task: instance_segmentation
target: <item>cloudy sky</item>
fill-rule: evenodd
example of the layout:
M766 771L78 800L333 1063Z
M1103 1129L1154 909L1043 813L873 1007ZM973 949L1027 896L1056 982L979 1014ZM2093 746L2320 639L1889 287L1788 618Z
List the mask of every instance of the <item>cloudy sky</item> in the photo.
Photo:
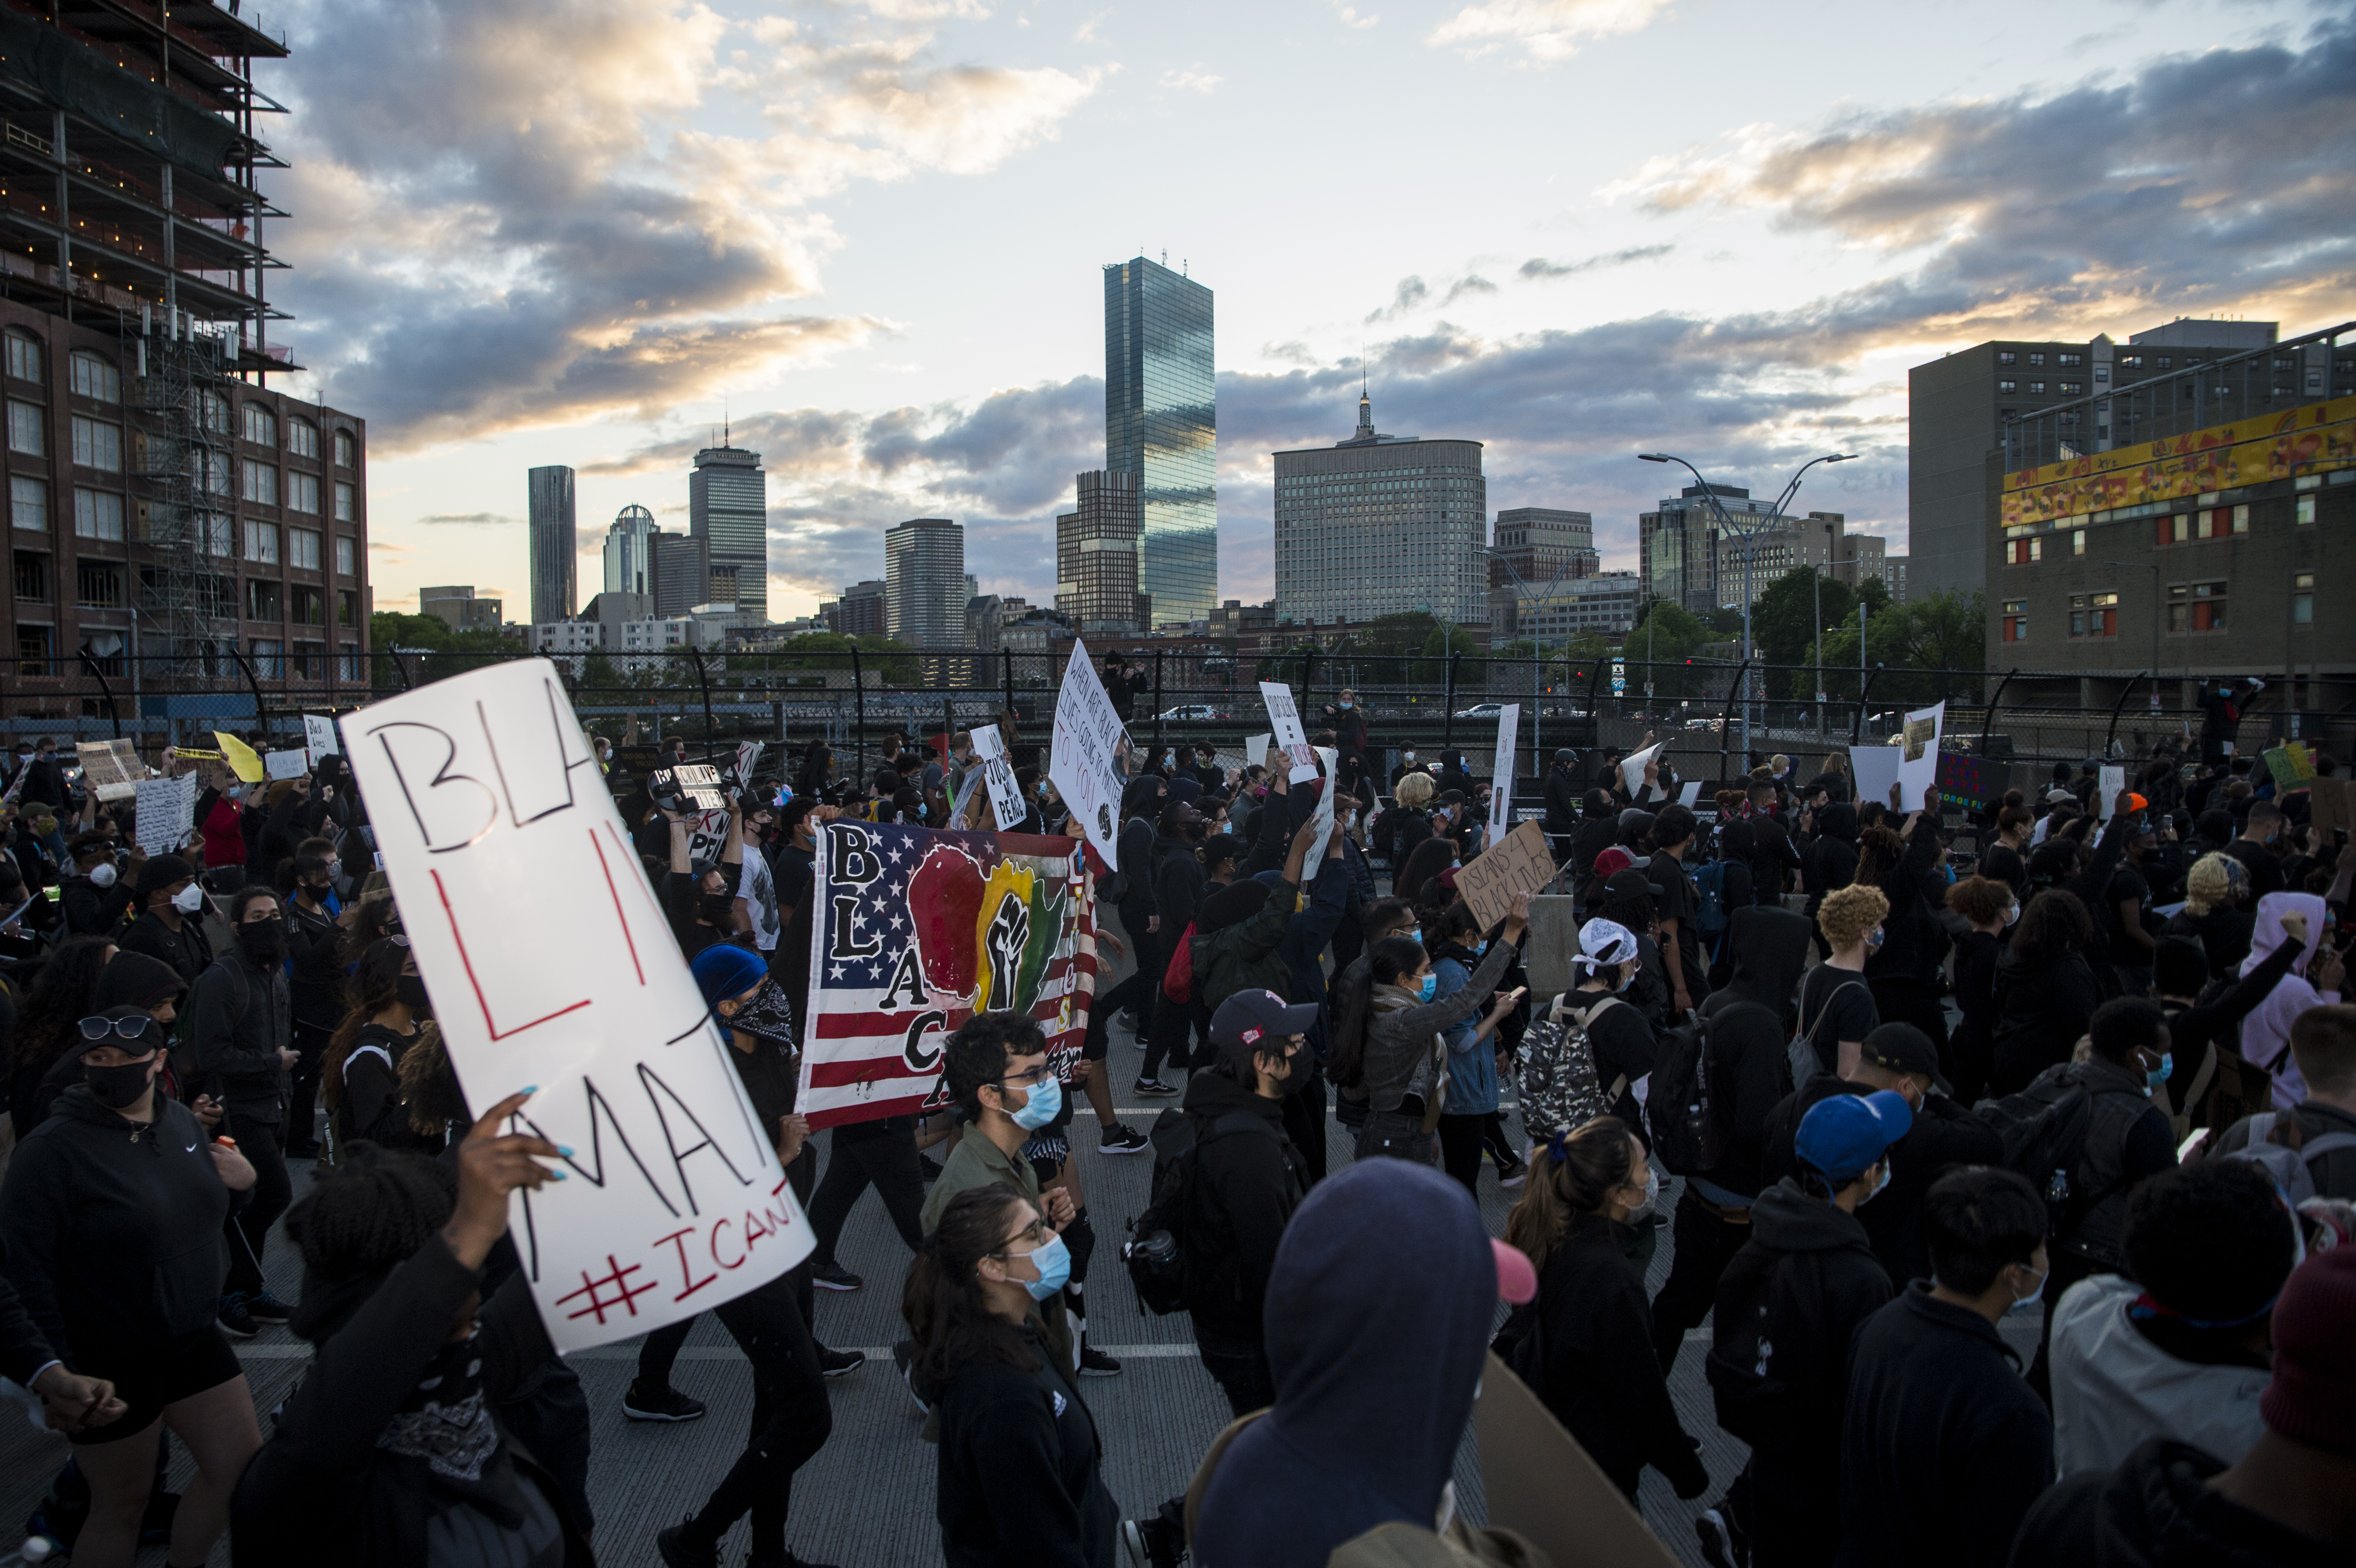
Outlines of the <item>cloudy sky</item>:
M1812 476L1800 506L1838 511L1904 548L1906 368L1990 336L2125 334L2180 315L2239 314L2308 331L2356 315L2356 5L2300 0L1191 0L1181 5L1119 0L285 0L264 17L295 49L262 80L292 112L266 133L293 168L273 177L284 336L310 370L295 388L368 419L376 605L409 610L421 583L473 582L525 615L525 470L559 462L580 471L581 597L596 591L605 525L634 500L683 530L690 458L725 415L768 467L772 614L803 614L842 582L882 574L882 528L910 515L958 517L984 591L1051 596L1054 515L1103 455L1101 264L1143 252L1181 264L1216 292L1222 594L1254 601L1270 593L1270 452L1346 436L1363 368L1385 431L1485 440L1490 504L1590 509L1608 564L1634 564L1634 520L1662 481L1632 453L1659 446L1770 495L1806 456L1851 449L1864 460Z

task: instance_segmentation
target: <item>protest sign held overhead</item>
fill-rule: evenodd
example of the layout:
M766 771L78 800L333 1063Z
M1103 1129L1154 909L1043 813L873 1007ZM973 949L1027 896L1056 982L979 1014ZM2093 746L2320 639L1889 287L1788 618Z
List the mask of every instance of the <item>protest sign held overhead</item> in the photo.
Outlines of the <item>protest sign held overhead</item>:
M1485 842L1494 846L1511 828L1514 761L1517 745L1520 704L1505 704L1499 717Z
M977 755L982 762L981 773L986 776L995 824L1000 831L1011 831L1021 827L1029 813L996 725L991 724L975 727L969 733Z
M136 783L146 776L146 769L135 753L134 742L129 738L104 741L80 741L77 747L77 759L81 767L85 784L94 791L102 802L129 798L134 795Z
M1537 892L1555 878L1557 869L1541 827L1536 820L1523 823L1457 871L1457 893L1464 900L1480 930L1485 932L1505 917L1516 894Z
M1291 762L1289 782L1301 783L1316 776L1315 757L1306 737L1290 688L1282 683L1263 681L1258 684L1272 727L1275 744L1283 748Z
M306 748L314 768L327 755L341 755L341 744L333 716L307 712L304 717Z
M1058 696L1050 749L1048 778L1087 835L1088 842L1107 869L1118 869L1118 838L1121 793L1129 774L1129 744L1126 731L1100 682L1083 643L1075 638Z
M1623 784L1627 791L1632 796L1644 787L1644 773L1646 767L1661 751L1662 743L1656 742L1623 758L1619 764Z
M1908 810L1917 808L1924 795L1936 783L1940 745L1944 734L1944 701L1905 714L1899 746L1901 756L1898 778Z
M273 751L264 754L266 778L272 782L303 777L308 773L312 764L309 752L306 749Z
M1902 750L1898 744L1853 746L1850 752L1850 773L1857 802L1879 802L1887 805L1891 787L1901 783Z
M484 1106L537 1084L516 1124L569 1149L566 1180L511 1198L511 1233L553 1345L563 1352L637 1335L719 1304L787 1271L813 1249L808 1226L776 1157L776 1128L760 1125L615 807L552 665L530 658L452 677L341 717L345 754L370 802L376 843L452 1064L470 1104Z
M1319 867L1324 862L1335 826L1336 802L1335 779L1338 768L1338 751L1327 748L1317 748L1314 754L1321 758L1325 769L1325 776L1320 786L1319 798L1309 823L1316 834L1315 840L1303 862L1301 882L1303 888L1315 880Z
M134 842L150 856L178 851L194 837L194 806L201 782L198 775L190 772L168 778L139 780L134 786Z
M931 829L841 821L825 823L817 835L809 994L798 1106L815 1127L915 1113L937 1103L945 1041L976 1012L1019 1011L1035 1020L1047 1037L1050 1067L1068 1078L1085 1040L1096 965L1090 891L1077 840L1066 837Z

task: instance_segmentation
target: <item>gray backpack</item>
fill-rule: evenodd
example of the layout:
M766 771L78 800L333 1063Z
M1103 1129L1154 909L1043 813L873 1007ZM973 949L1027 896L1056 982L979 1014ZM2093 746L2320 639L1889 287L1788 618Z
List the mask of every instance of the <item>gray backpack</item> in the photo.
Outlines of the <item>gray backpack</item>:
M2296 1122L2265 1111L2249 1116L2247 1145L2224 1157L2253 1163L2267 1174L2293 1209L2319 1193L2310 1168L2313 1162L2329 1154L2356 1147L2356 1134L2338 1133L2305 1139L2296 1146L2272 1140L2278 1125L2297 1133L2302 1130Z

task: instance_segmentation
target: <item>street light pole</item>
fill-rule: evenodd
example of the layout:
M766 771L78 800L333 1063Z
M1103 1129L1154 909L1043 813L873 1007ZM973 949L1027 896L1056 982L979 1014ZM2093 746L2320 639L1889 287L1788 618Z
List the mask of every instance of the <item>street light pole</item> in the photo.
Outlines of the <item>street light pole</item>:
M1759 544L1773 530L1808 469L1821 463L1849 461L1858 454L1828 454L1810 460L1792 475L1767 517L1748 531L1737 529L1710 485L1694 465L1683 458L1665 453L1641 453L1640 461L1677 464L1691 472L1724 530L1736 539L1742 552L1744 573L1742 658L1743 706L1740 748L1746 771L1750 764L1751 716L1750 666L1753 658L1752 630L1753 585L1752 571Z

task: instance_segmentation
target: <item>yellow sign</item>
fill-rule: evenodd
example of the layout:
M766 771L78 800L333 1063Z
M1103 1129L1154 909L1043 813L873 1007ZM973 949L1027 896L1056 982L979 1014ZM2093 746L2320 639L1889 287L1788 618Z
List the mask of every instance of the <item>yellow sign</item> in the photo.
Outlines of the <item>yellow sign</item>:
M214 735L221 755L229 763L237 777L243 783L258 783L264 777L265 768L259 755L251 748L232 735L216 731Z
M2302 405L2297 409L2006 475L2001 503L2000 524L2008 528L2140 505L2165 502L2285 478L2356 466L2356 396Z

